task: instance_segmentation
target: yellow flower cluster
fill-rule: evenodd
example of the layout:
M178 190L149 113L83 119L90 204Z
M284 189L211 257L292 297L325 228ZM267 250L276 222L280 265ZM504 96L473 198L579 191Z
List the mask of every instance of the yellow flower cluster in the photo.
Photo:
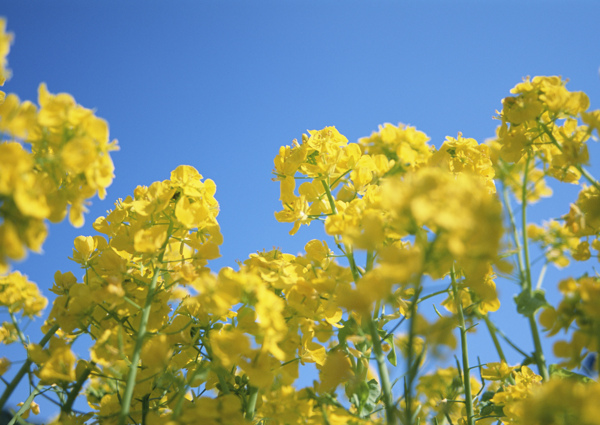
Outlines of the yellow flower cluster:
M57 295L46 328L58 324L63 339L69 340L84 332L92 337L91 358L94 365L85 363L98 376L92 379L88 400L107 424L115 420L120 411L119 393L124 392L123 382L134 359L136 336L140 333L142 306L152 300L139 360L139 366L130 415L137 418L145 408L139 400L151 399L150 409L157 418L168 418L175 410L179 423L196 423L201 406L215 403L214 399L199 396L185 399L179 387L164 386L175 379L188 389L201 387L244 397L251 391L282 391L297 379L299 364L316 363L322 381L314 393L321 394L334 390L351 376L351 366L360 363L367 372L369 353L362 338L340 345L337 351L327 351L327 344L341 326L342 312L336 300L349 288L352 276L349 270L331 261L331 252L325 242L314 240L306 244L306 256L294 256L275 251L252 254L238 272L225 267L216 276L206 267L207 261L218 256L218 246L222 241L217 221L218 205L214 198L214 182L202 178L191 166L181 166L170 175L172 179L136 189L134 196L118 202L115 209L95 222L95 228L107 237L80 237L76 239L72 258L86 269L82 284L71 273L56 273L53 290ZM65 358L68 346L56 352L51 344L47 357L30 353L39 368L38 376L46 382L65 382L69 373L72 381L76 375L75 364ZM320 417L319 396L299 398L304 405L293 423L312 423ZM344 410L323 406L334 423L373 423L349 414ZM279 401L263 396L260 417L274 421L269 412L277 412ZM239 398L230 398L233 405L228 423L241 422ZM216 411L205 423L224 419Z
M550 336L555 335L561 331L570 332L571 341L560 340L554 343L554 353L557 357L565 359L561 365L570 368L581 367L582 361L589 353L598 351L600 347L600 339L598 331L600 327L600 311L598 307L600 303L600 279L596 276L583 276L577 279L568 278L561 281L558 287L563 296L557 308L549 306L542 311L540 318L540 322L548 332Z
M594 402L600 394L600 384L582 376L559 369L549 382L542 383L542 378L534 373L526 366L521 366L519 370L513 370L504 363L494 363L483 369L482 378L495 381L489 389L488 401L482 403L483 408L482 413L488 415L481 421L486 424L500 423L506 425L539 425L546 424L567 425L576 424L595 425L600 424L600 418L597 403Z
M18 272L14 272L7 275L0 276L0 306L6 307L11 314L19 312L26 316L30 317L40 315L47 303L47 299L41 295L38 288L34 283L29 281L27 277Z
M569 425L573 424L584 425L600 425L600 406L594 401L600 398L600 385L596 382L584 383L574 379L555 379L535 389L532 395L525 400L521 415L514 423L525 425L543 425L547 424L560 425Z
M30 317L40 315L42 311L47 305L47 300L40 292L38 288L34 283L29 281L27 277L18 272L14 272L7 275L0 275L0 307L6 308L9 314L15 317L17 313L23 316ZM15 323L4 322L0 324L0 344L10 344L19 340L20 335ZM10 367L10 363L7 358L0 357L0 376L6 372Z
M586 399L600 397L597 383L557 365L546 367L535 312L545 308L539 320L550 336L564 330L572 340L556 342L555 353L568 369L579 367L586 356L600 349L600 278L587 275L558 283L564 298L556 309L548 306L541 290L532 288L529 241L540 243L548 261L561 266L591 258L590 249L600 250L600 184L583 168L589 159L585 143L599 127L600 113L590 111L586 94L568 92L561 77L535 77L517 85L503 102L497 138L484 145L463 136L448 137L437 150L426 135L410 126L385 124L370 136L351 143L333 127L312 131L280 150L274 161L283 210L274 213L278 222L293 223L290 234L318 219L334 242L312 239L297 256L275 249L252 254L235 269L210 270L210 261L219 257L222 240L215 183L190 166L178 166L166 180L135 188L133 195L117 201L113 210L93 223L98 235L76 237L72 258L84 271L83 277L57 271L51 291L56 295L39 344L29 343L17 316L37 316L47 303L34 284L18 272L6 274L9 263L40 247L45 237L45 220L60 221L69 213L71 224L81 225L87 199L97 194L104 198L113 173L107 124L66 94L51 95L42 83L39 90L39 108L12 95L0 98L0 305L12 318L0 327L0 343L22 342L28 358L0 395L1 409L22 377L30 375L33 395L20 405L19 417L40 411L33 398L40 392L56 394L62 412L53 424L248 424L414 424L432 421L437 424L598 424L599 410ZM502 257L512 257L518 265L517 311L529 321L534 347L529 355L495 327L488 313L500 309L494 278L509 271ZM526 223L526 206L552 193L543 181L547 175L569 183L588 180L563 222L552 221L542 227ZM485 322L501 362L470 365L467 338L480 320ZM456 366L423 372L432 353L436 359L461 347ZM0 83L7 76L6 59L11 39L0 19ZM435 321L425 317L420 305L435 296L446 309ZM524 357L519 367L508 367L499 336ZM295 388L307 364L314 366L319 378L305 388ZM89 359L80 358L72 347L83 335L90 342ZM83 393L92 411L74 413L73 402ZM403 367L402 385L393 384L387 365ZM521 204L522 225L517 227L508 192ZM511 228L512 245L501 244L505 223ZM0 376L5 374L12 362L0 357ZM498 191L502 193L507 216L504 220ZM536 364L539 375L526 365Z
M0 272L6 272L9 259L22 259L28 250L39 251L46 236L44 220L58 222L64 218L69 206L69 220L75 226L82 226L86 201L97 193L101 199L105 197L107 187L112 183L114 166L108 152L117 149L115 141L109 143L108 124L94 115L93 111L77 105L72 97L66 94L51 95L43 83L39 89L39 110L30 102L20 102L16 95L9 94L0 105L0 130L4 139L0 145L0 195L3 199L0 211L2 222L0 226Z
M573 182L579 180L580 174L576 169L577 165L586 164L589 159L586 143L593 128L577 125L577 117L589 108L589 98L582 92L569 92L565 86L566 82L559 77L535 77L517 85L511 91L515 96L505 98L500 116L502 123L498 130L498 139L502 146L500 153L501 157L508 162L518 162L522 157L533 154L541 158L548 168L547 173L562 181ZM563 120L562 125L558 125L557 120Z
M8 261L22 259L28 250L39 251L46 237L45 219L56 223L65 217L69 208L69 221L76 226L82 226L86 201L97 193L102 200L105 196L107 187L112 183L114 166L108 152L118 149L115 141L109 143L108 124L95 116L93 111L76 104L72 96L64 93L54 95L49 93L45 84L41 84L38 93L39 109L29 101L21 102L17 96L0 91L0 180L0 274L8 272ZM5 33L6 21L0 18L0 87L10 75L6 67L6 57L9 51L13 35Z
M58 295L54 302L46 326L59 325L63 341L71 341L84 331L92 338L91 356L94 366L86 365L87 369L102 370L102 375L92 380L92 390L88 396L90 404L98 409L101 416L111 416L121 387L113 382L125 379L135 351L136 335L143 334L141 353L137 359L142 369L137 379L145 384L136 386L135 401L152 392L157 380L180 369L191 361L199 361L202 357L193 347L195 327L191 312L201 321L201 311L211 307L200 300L211 296L217 283L208 272L207 261L218 257L222 237L217 220L218 204L214 197L216 186L211 180L202 181L202 177L192 166L181 166L172 172L171 179L136 188L133 196L117 202L116 208L107 215L96 220L93 227L105 236L77 237L72 258L86 270L83 282L79 283L71 273L56 273L52 291ZM75 380L75 363L66 361L63 353L70 353L70 344L55 351L50 343L50 360L34 360L38 366L40 379L47 380L59 372L62 382ZM235 300L215 297L211 299L218 318L226 314ZM171 303L186 299L170 318ZM149 306L149 314L144 323L142 312L144 304ZM195 298L188 295L188 287L200 292ZM165 389L159 386L155 389L159 393Z
M7 68L7 61L6 57L8 56L10 50L10 46L13 38L12 34L6 32L6 20L0 16L0 86L3 86L5 82L10 76L10 72ZM0 102L5 98L5 93L0 90Z
M24 258L28 250L40 251L47 234L45 221L61 222L69 210L71 223L78 226L83 225L83 214L87 200L97 194L103 198L113 178L113 164L108 152L117 149L116 142L109 142L107 122L94 116L94 112L79 105L67 94L51 95L43 83L39 89L39 109L29 101L21 102L16 95L0 93L0 306L5 307L13 319L13 323L3 323L0 329L0 342L7 344L19 340L24 343L23 335L15 322L17 313L29 317L39 315L48 302L35 285L19 272L8 273L10 262ZM9 51L13 35L6 33L6 21L0 18L0 87L9 76L6 57ZM58 370L68 347L54 350L59 355L51 361L44 361L39 373L44 382L54 382L50 370ZM2 359L4 372L9 364L6 359ZM58 340L51 344L65 346L64 341Z
M455 367L441 368L432 373L427 374L420 377L417 389L420 405L422 409L419 416L423 422L429 418L436 418L432 420L442 423L447 419L454 423L458 423L465 417L464 400L464 385L461 377ZM471 383L474 390L477 391L481 388L481 384L472 376Z
M574 236L572 232L565 226L556 220L552 220L545 223L541 226L531 223L527 227L527 235L531 241L538 242L544 251L547 261L553 263L556 267L561 268L568 266L570 262L569 255L576 259L587 259L578 257L577 254L580 244L580 239Z
M504 424L522 423L519 421L523 416L524 411L528 410L527 403L528 397L541 385L542 377L536 374L527 366L522 366L519 371L513 371L512 376L514 384L510 383L499 388L491 399L494 404L502 407L503 418L500 420ZM502 378L506 375L502 373Z

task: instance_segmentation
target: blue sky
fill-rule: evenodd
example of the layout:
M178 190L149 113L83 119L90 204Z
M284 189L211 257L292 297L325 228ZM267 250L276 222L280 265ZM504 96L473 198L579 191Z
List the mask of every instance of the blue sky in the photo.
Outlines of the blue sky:
M15 38L8 60L14 76L3 89L36 102L38 84L46 82L51 93L67 92L109 122L112 138L118 138L121 150L113 154L116 178L104 201L95 198L83 229L74 229L67 224L51 225L43 256L33 255L17 266L48 293L55 270L80 272L68 259L75 236L95 234L90 224L138 186L169 178L169 173L180 164L189 164L216 182L221 211L219 219L225 239L221 259L214 262L214 269L245 259L249 253L274 247L297 254L308 240L324 236L317 222L292 237L287 234L292 225L277 223L272 213L280 209L278 184L271 181L274 157L281 145L289 144L307 130L333 125L351 141L370 134L385 122L411 124L429 135L436 146L460 132L481 142L493 136L497 122L492 118L511 88L527 75L560 75L571 80L567 88L586 91L593 109L600 108L600 32L598 25L600 2L487 2L297 1L74 2L4 2L0 10ZM534 206L531 220L560 216L576 198L576 188L557 189L557 200ZM516 287L498 287L508 303ZM555 284L560 273L552 271L546 285ZM599 150L591 149L593 163Z

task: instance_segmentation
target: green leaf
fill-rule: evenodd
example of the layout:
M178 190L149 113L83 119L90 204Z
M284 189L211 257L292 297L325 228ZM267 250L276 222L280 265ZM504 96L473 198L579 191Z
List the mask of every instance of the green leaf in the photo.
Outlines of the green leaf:
M351 402L357 409L359 415L362 416L371 414L376 407L380 397L380 390L379 385L376 380L373 379L367 382L363 381L355 387L352 393L349 393L349 387L346 385L346 394Z
M596 381L588 377L571 371L567 369L561 368L554 364L549 365L549 371L551 378L566 379L571 379L576 380L580 382L587 383L591 383Z
M364 407L368 412L372 412L376 407L379 400L380 394L381 394L378 382L374 379L372 379L367 383L367 392L368 390L367 396L365 401L365 398L363 403Z
M532 317L538 309L549 305L545 298L545 292L542 290L534 290L531 295L528 291L525 290L518 295L514 297L515 302L517 305L517 309L518 313L523 315L527 317Z
M397 357L396 350L393 338L394 338L392 334L391 334L383 341L387 341L390 345L391 349L387 356L388 361L394 366L397 366Z
M340 345L344 346L346 345L346 341L349 336L355 335L357 331L356 327L356 323L353 318L348 319L350 320L342 321L343 327L339 329L338 334L338 340Z

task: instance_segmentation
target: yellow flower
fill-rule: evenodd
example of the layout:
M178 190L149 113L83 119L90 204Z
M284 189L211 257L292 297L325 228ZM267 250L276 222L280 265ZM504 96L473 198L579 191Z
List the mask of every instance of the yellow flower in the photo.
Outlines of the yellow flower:
M251 351L250 344L247 335L234 328L228 330L214 331L210 333L210 339L213 356L212 361L227 368L240 363L242 357L250 356Z
M434 276L441 276L448 272L453 260L458 261L467 277L475 281L484 278L489 269L488 262L496 261L502 229L501 207L498 201L484 186L478 178L468 174L454 175L437 167L422 169L414 173L409 173L401 180L396 178L388 179L383 187L382 204L391 214L390 223L392 228L400 234L405 233L419 234L419 228L424 226L439 235L434 246L435 251L429 255L431 262L430 269L426 271Z
M379 132L375 132L370 136L365 138L359 139L359 143L364 147L366 153L373 155L382 155L393 161L397 171L402 172L409 170L415 170L423 166L427 163L433 152L434 148L427 143L431 139L424 133L413 127L402 124L395 126L389 123L379 126Z
M532 92L527 93L516 97L507 97L502 100L503 108L502 113L504 119L512 124L517 125L533 120L541 114L543 110L543 104L538 98L537 94Z
M6 33L6 19L0 17L0 86L2 86L7 79L10 78L10 71L6 68L7 64L6 58L9 53L11 44L13 39L13 33Z
M536 389L531 396L522 401L522 414L515 423L526 425L543 425L547 424L558 425L600 425L600 408L596 402L600 397L600 386L597 382L587 383L579 382L573 379L553 379Z
M576 236L590 236L595 235L600 227L600 191L594 186L589 186L584 185L575 204L571 204L570 212L566 215L562 217L566 221L565 226L569 228Z
M134 241L134 246L135 250L141 253L154 253L158 252L165 242L167 238L167 226L155 225L146 229L141 229L135 234Z
M44 360L38 373L38 375L43 384L62 384L74 382L76 378L75 371L75 366L76 358L71 349L65 341L55 337L51 339L48 351L48 357Z
M509 367L506 362L502 361L503 362L488 363L482 368L481 373L482 379L489 380L504 380L510 376L515 367Z
M534 391L537 387L541 385L542 378L534 373L526 366L522 366L520 371L513 371L513 376L516 384L506 386L503 391L496 392L491 401L495 404L503 407L504 416L508 417L506 421L503 417L503 422L508 423L518 422L527 409L527 404L523 403Z
M447 169L454 174L465 173L471 174L479 177L491 194L496 192L495 184L493 179L495 174L490 157L490 150L488 146L483 144L479 145L475 139L467 138L463 138L460 132L457 138L447 137L443 144L437 152L433 154L429 161L430 165L440 166Z
M294 198L293 202L286 203L284 210L275 213L275 217L277 221L281 222L294 223L294 225L288 234L293 235L299 230L301 224L309 225L312 220L307 213L309 205L304 196Z
M0 376L4 375L8 370L10 368L11 364L10 360L5 357L1 357L0 360Z
M162 334L151 338L147 341L143 345L140 357L143 368L148 368L150 374L156 373L164 369L171 357L173 350L168 342L167 335Z
M39 406L35 401L31 401L31 402L29 406L20 416L21 418L26 419L28 418L30 413L33 412L37 416L40 412ZM21 402L16 405L19 407L23 406L24 402Z
M305 245L305 250L308 258L322 265L326 266L329 262L329 257L334 254L329 248L326 241L312 240Z
M23 315L31 317L40 314L47 304L47 299L41 295L36 284L28 280L27 276L23 275L18 271L4 276L0 276L0 306L7 306L10 313L22 312Z

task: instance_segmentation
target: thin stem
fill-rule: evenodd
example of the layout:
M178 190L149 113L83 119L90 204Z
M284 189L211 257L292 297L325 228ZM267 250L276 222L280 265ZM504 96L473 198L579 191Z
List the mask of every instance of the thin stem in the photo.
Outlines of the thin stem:
M327 183L325 180L321 180L323 186L325 190L330 206L331 210L333 214L337 214L337 211L335 203L329 184L329 177L327 177Z
M381 301L379 298L376 302L374 311L373 312L373 319L375 320L379 318L381 307Z
M531 265L529 255L528 239L526 230L527 224L527 218L526 214L527 208L527 182L529 166L531 159L528 155L525 165L522 192L522 236L523 258L525 270L525 280L522 284L522 291L527 291L530 297L533 297L533 290L531 276ZM544 381L549 380L549 374L547 368L539 334L539 330L535 318L535 312L528 317L529 322L535 349L534 355L538 370Z
M25 346L27 345L26 337L23 333L20 328L19 323L14 314L15 313L9 312L10 314L11 321L17 332L17 334L22 345Z
M524 351L521 349L514 343L499 329L492 323L491 323L494 328L499 335L516 351L524 357L529 359L529 354L528 354Z
M396 425L396 415L392 395L391 384L387 367L385 355L384 355L378 331L377 324L370 317L368 320L368 324L373 346L373 349L378 367L382 392L382 399L385 407L386 415L386 423L389 425Z
M353 253L352 248L345 245L345 249L347 260L348 258L350 268L353 276L354 282L357 283L360 278L360 273L359 273Z
M581 166L582 165L577 164L576 167L587 180L598 190L600 190L600 183L593 177L589 171Z
M258 397L258 388L253 386L249 386L248 389L249 393L249 397L245 416L247 420L251 420L253 419L255 414L256 404Z
M510 223L511 225L513 241L515 245L517 252L517 259L520 277L522 283L525 279L525 272L523 263L523 259L520 240L518 233L516 222L514 216L508 195L507 191L506 186L503 186L503 198L506 210L508 214Z
M149 402L150 394L146 394L141 400L142 404L142 421L141 425L147 425L147 420L146 420L148 412L149 412L150 403Z
M528 318L532 332L534 343L535 350L534 354L536 362L538 366L539 371L544 381L549 381L549 373L547 368L544 354L542 348L541 340L539 335L539 331L535 317L533 315Z
M157 260L157 264L154 269L154 275L150 284L144 306L139 327L137 334L126 386L121 403L118 425L125 425L130 409L135 386L139 360L140 360L142 348L146 334L146 329L150 314L152 304L159 276L162 274L160 270L173 225L171 222L168 230L166 239L162 246Z
M24 363L17 373L13 379L7 386L5 390L0 398L0 409L1 411L8 399L19 383L25 374L29 372L30 367L33 362L29 357ZM59 328L59 324L54 324L48 331L40 341L39 344L43 348L46 344L56 332Z
M92 369L95 365L95 362L90 362L90 367L86 368L83 372L79 377L69 393L66 403L61 407L61 412L66 413L70 413L73 405L77 396L78 396L81 389L83 385L91 373Z
M525 165L522 188L522 201L521 205L522 209L521 219L522 233L522 250L523 254L524 280L522 283L523 290L529 291L531 294L532 289L528 242L527 231L526 232L527 226L527 182L529 168L530 158L528 155Z
M370 271L373 267L375 256L373 251L368 249L366 259L366 263L365 272L366 272Z
M464 318L462 300L459 293L455 275L454 265L451 271L452 286L458 314L460 334L461 341L462 361L463 374L465 394L465 401L467 417L467 425L474 425L474 415L472 399L472 393L470 381L470 371L468 354L467 335L467 331Z
M500 358L503 362L507 363L506 357L500 344L496 334L497 330L489 318L487 314L482 316L486 324L488 330L492 339L497 352Z
M16 423L24 423L20 418L30 407L31 403L37 394L38 395L41 391L40 386L36 386L32 392L29 395L23 404L8 423L8 425L12 425Z
M430 298L443 294L448 293L448 289L444 289L427 295L422 297L422 298L417 299L417 304L422 302Z
M220 390L224 395L230 394L229 387L224 375L223 374L223 369L219 368L216 372L219 382L220 386Z
M345 249L341 249L341 247L338 242L338 246L344 254L348 260L352 273L355 283L359 280L360 276L353 254L351 247L345 246ZM325 180L321 180L322 184L324 188L333 214L337 214L337 211L334 198L331 191L329 183L329 177L327 177L327 183Z
M414 345L416 322L415 318L417 307L417 301L423 288L420 284L421 278L419 275L417 282L417 290L413 298L414 299L410 306L409 329L407 347L407 379L405 385L405 393L404 395L406 402L405 421L407 425L411 425L413 417L412 406L412 393L414 380L415 380L419 363L422 353L415 360Z
M546 263L542 266L542 271L541 269L540 274L536 285L536 289L540 289L542 285L543 280L546 272L548 263Z

